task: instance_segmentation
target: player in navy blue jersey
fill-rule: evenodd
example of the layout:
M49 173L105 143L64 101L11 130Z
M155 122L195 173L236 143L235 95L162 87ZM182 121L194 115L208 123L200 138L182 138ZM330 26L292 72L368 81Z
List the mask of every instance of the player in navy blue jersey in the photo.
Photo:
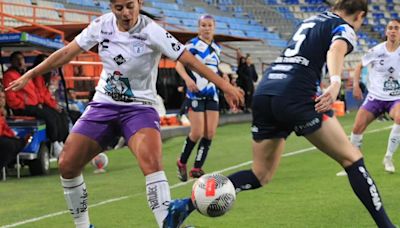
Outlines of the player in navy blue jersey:
M298 136L302 136L345 168L353 190L369 212L378 227L395 227L390 220L384 209L381 196L372 178L365 167L361 152L351 144L339 122L333 115L331 107L336 99L340 89L344 57L354 49L356 44L356 37L355 30L359 30L368 10L368 0L336 0L332 11L322 13L305 20L301 23L284 50L266 72L255 93L252 106L253 114L252 132L253 136L253 158L252 169L236 172L229 177L238 192L258 188L270 182L277 168L284 149L286 139L293 130ZM329 70L331 84L322 94L319 87L322 70L325 66Z

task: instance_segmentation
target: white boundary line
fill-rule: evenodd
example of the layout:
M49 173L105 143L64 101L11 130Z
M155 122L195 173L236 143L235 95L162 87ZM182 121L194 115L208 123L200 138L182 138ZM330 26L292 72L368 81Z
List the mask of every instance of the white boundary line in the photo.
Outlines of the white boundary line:
M7 225L1 226L0 228L7 228L14 227L30 223L57 216L69 213L69 211L66 210L44 215L42 216L25 220L15 223ZM89 208L100 206L106 204L123 200L145 194L142 192L131 195L114 198L90 205ZM316 149L316 146L307 148L283 154L282 157L288 157L308 152ZM234 166L229 167L215 172L220 173L232 170L248 165L252 163L252 161L247 161ZM184 186L195 181L192 179L185 182L181 182L170 186L170 189L174 189L179 187ZM391 126L380 128L365 132L364 134L370 134L387 130L392 128L392 124Z

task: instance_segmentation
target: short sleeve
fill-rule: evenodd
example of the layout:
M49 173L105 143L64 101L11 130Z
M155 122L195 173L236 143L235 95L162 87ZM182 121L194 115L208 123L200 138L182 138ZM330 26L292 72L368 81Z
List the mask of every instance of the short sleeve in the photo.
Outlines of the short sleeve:
M77 42L80 47L86 51L90 50L93 47L98 43L101 27L102 22L101 18L97 18L88 25L79 35L75 37L75 41Z
M333 29L332 34L332 42L331 40L332 44L334 41L339 39L344 40L348 43L349 47L348 48L348 53L352 52L356 47L357 43L357 37L353 28L347 24L342 24Z
M195 46L191 40L190 42L186 43L185 47L186 49L187 50L194 55L197 53L197 48L196 50Z
M374 59L375 54L375 50L376 49L373 48L369 49L367 53L363 55L362 60L361 58L362 66L365 67L371 63Z
M150 36L149 36L153 45L163 54L169 58L173 60L177 60L181 55L185 49L184 45L181 44L177 39L164 29L162 28L154 22L152 22L151 27L149 31Z

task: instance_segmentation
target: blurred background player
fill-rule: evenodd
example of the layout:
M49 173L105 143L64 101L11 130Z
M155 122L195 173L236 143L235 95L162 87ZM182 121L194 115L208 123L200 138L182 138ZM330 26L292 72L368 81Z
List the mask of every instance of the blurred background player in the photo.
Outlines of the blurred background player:
M186 91L188 109L188 113L191 129L184 143L183 150L177 162L178 170L178 178L182 181L187 181L187 163L193 149L200 139L195 159L194 166L190 171L190 177L197 178L204 174L203 167L205 161L218 125L219 119L219 105L218 92L216 86L202 75L186 69L179 61L176 66L176 70L185 82L187 90ZM198 36L189 41L186 45L186 49L215 73L219 72L218 67L220 60L220 55L221 51L220 46L214 42L215 24L214 18L210 15L202 15L198 21Z
M341 165L345 169L354 192L369 212L379 228L394 228L384 209L382 199L372 178L365 167L361 152L351 144L339 122L333 114L331 108L338 95L341 85L341 76L345 56L355 48L356 38L355 30L359 30L368 10L368 0L336 0L332 13L328 11L305 20L301 23L289 42L286 48L266 72L255 93L253 101L253 124L252 128L253 138L253 158L252 169L240 171L228 176L238 191L256 189L270 182L279 164L285 145L285 140L293 131L299 136L303 136L314 145ZM317 93L321 78L322 68L326 63L328 68L330 77L330 84L322 95Z
M388 113L394 122L388 141L387 150L383 160L384 168L386 171L391 173L395 172L395 167L393 163L393 155L397 149L400 142L400 47L400 19L393 19L386 25L386 34L387 40L370 49L363 57L361 63L356 66L354 73L353 94L356 99L363 99L363 94L359 85L362 67L369 67L368 82L369 80L368 90L368 94L364 102L358 111L356 116L355 121L351 135L351 143L361 149L363 134L366 129L371 122L383 114Z
M157 77L157 69L162 54L174 60L178 60L185 65L212 81L225 92L226 97L231 106L238 105L243 99L241 91L233 87L200 62L191 54L169 33L147 16L140 12L144 0L110 0L112 12L106 14L93 20L75 39L66 46L55 52L40 64L9 85L8 91L13 91L21 89L33 78L55 68L62 66L84 51L87 51L99 43L99 52L103 65L103 70L92 101L89 106L74 126L66 142L59 160L59 168L65 198L70 212L77 228L86 228L90 226L88 207L88 192L82 174L83 167L105 148L112 137L121 131L130 150L137 160L146 180L146 192L148 204L154 214L159 227L178 228L189 213L189 199L171 201L169 185L165 174L162 162L162 145L160 133L160 119L153 105L156 101L156 94L155 85ZM106 46L101 44L104 39L110 40Z

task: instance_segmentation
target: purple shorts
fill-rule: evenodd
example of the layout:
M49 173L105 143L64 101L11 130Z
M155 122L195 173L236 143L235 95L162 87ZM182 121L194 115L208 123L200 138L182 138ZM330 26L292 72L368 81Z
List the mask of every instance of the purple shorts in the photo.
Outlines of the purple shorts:
M106 148L115 137L122 135L125 139L126 142L138 131L143 128L153 128L159 131L160 129L160 119L156 110L151 107L139 105L125 106L113 104L108 104L96 102L91 102L80 118L75 124L72 129L71 132L84 135L98 142L102 148Z
M377 117L386 112L389 113L391 113L390 112L394 106L400 102L400 100L386 101L375 99L369 96L367 96L361 107L362 108L369 112L370 112L376 117Z

